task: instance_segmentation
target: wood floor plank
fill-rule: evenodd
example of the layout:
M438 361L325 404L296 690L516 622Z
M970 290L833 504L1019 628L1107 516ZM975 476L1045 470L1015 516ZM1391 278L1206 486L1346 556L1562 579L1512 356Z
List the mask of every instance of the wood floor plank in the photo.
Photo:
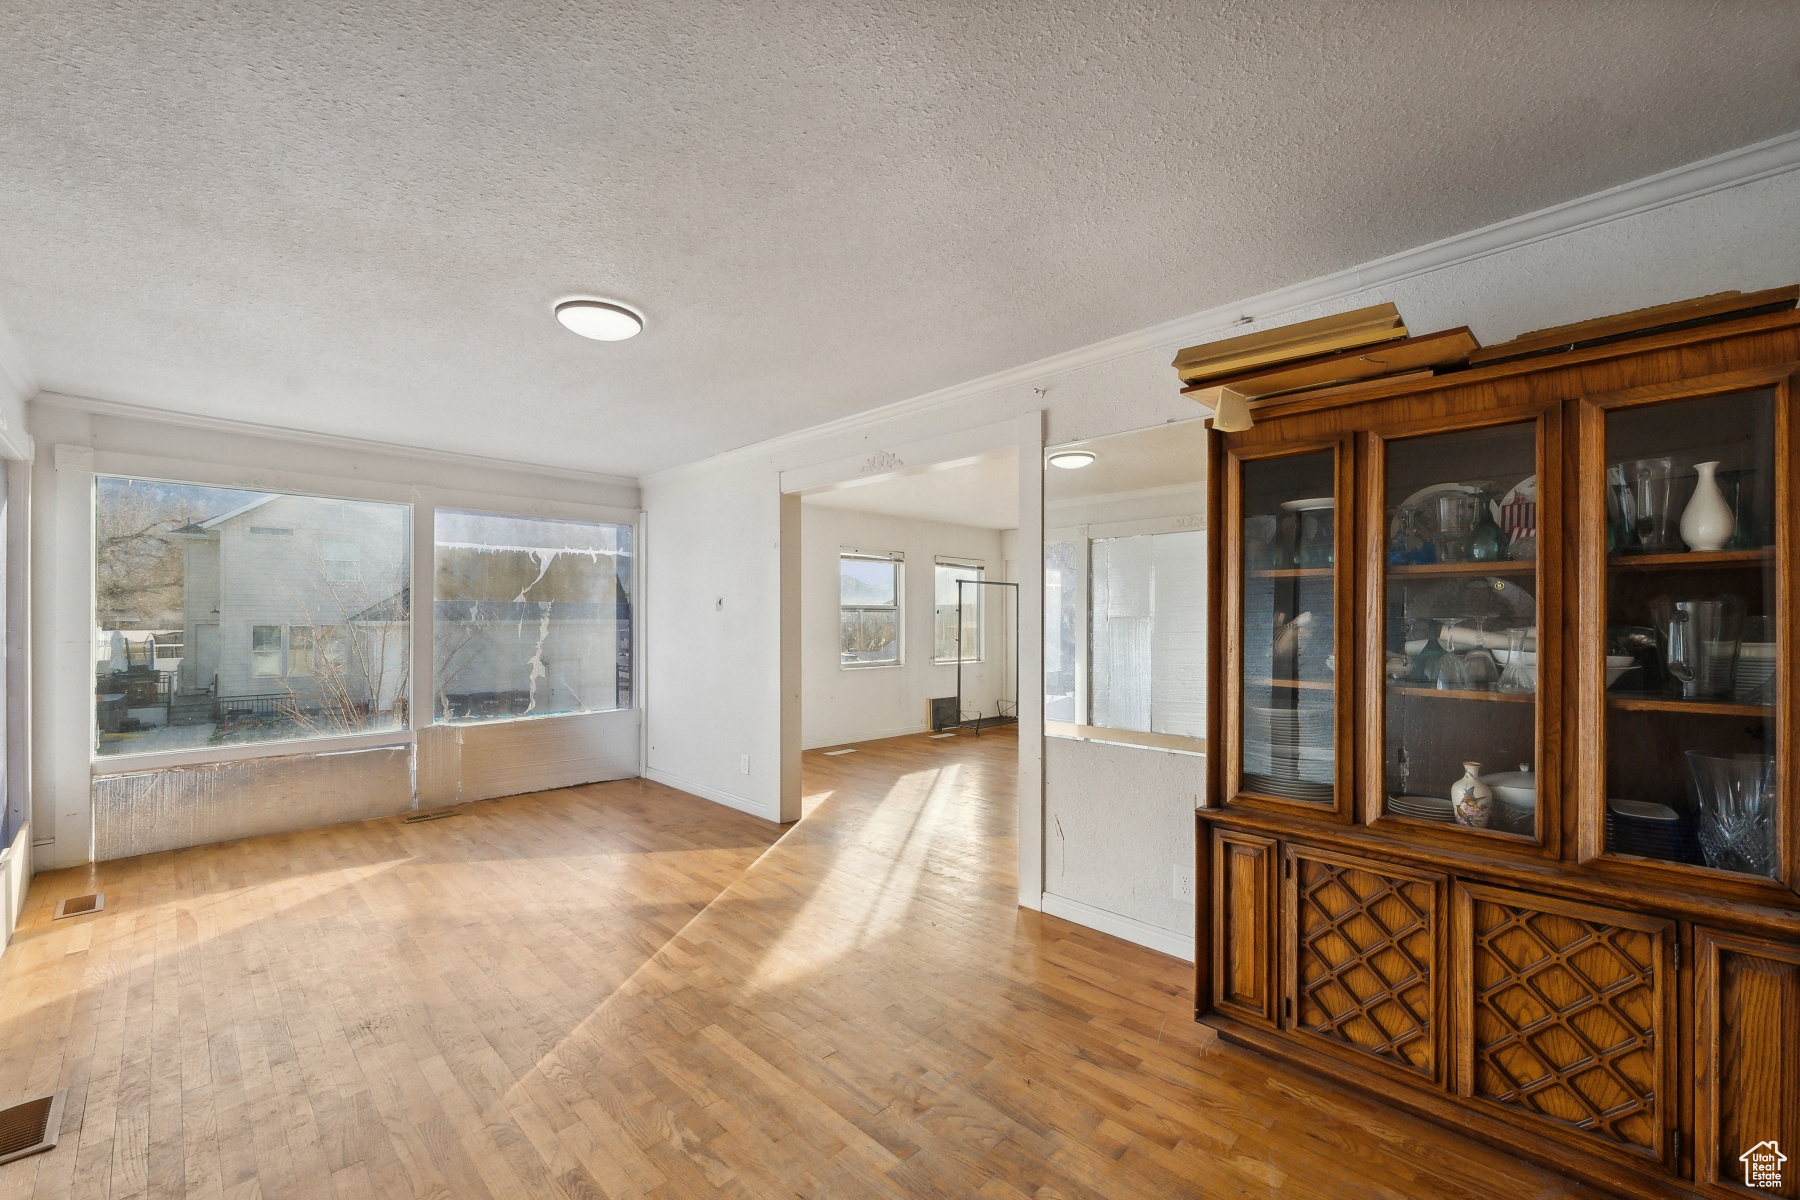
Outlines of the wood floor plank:
M785 829L640 779L463 805L450 820L407 826L391 819L164 854L38 877L14 943L0 961L0 1103L62 1087L68 1094L62 1143L46 1155L0 1166L0 1200L143 1196L246 1200L251 1197L746 1200L880 1196L995 1200L1160 1197L1591 1199L1595 1192L1219 1041L1192 1021L1189 965L1015 905L1014 738L1005 730L973 739L892 738L839 758L805 755L805 819ZM109 894L102 913L51 923L55 900L98 888Z

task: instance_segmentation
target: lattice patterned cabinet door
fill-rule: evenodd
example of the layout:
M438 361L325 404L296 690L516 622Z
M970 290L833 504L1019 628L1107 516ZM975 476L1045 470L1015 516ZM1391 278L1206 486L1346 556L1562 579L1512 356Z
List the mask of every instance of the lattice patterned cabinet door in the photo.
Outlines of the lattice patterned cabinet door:
M1294 847L1285 871L1288 963L1287 990L1293 1001L1293 1030L1354 1050L1429 1079L1437 1079L1440 997L1437 942L1442 878L1343 855Z
M1455 944L1462 963L1457 987L1459 1092L1541 1120L1549 1131L1581 1147L1640 1162L1647 1157L1670 1165L1674 1054L1673 923L1640 915L1486 887L1464 885L1457 888Z

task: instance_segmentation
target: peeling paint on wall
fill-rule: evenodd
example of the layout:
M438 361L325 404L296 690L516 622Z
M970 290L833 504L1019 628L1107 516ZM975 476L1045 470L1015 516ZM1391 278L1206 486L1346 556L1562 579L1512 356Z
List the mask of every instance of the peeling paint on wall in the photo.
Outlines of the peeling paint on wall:
M95 777L92 786L96 862L246 837L399 814L413 808L410 745L321 754L283 755L232 763L212 764Z

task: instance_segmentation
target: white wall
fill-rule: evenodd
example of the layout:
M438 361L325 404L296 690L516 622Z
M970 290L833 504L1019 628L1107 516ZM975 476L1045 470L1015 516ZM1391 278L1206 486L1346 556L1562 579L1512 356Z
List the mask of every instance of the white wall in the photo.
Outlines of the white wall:
M928 699L956 693L956 667L933 663L933 565L936 556L954 556L985 565L987 579L1004 579L1004 549L1001 531L802 504L802 745L808 749L921 732L928 727ZM904 553L903 662L900 666L844 668L839 665L838 557L841 549ZM989 606L983 662L963 664L964 706L992 715L996 696L1011 695L1011 631L999 609L999 589L987 588Z
M881 410L645 478L642 492L658 554L646 601L650 624L651 768L671 782L682 779L771 808L777 804L779 633L779 472L857 456L1045 409L1050 445L1192 417L1197 410L1179 391L1169 360L1180 346L1390 300L1419 333L1468 324L1486 345L1534 328L1730 289L1754 290L1800 281L1800 176L1793 146L1730 156L1225 307ZM1172 869L1191 861L1192 793L1171 786L1168 756L1072 742L1056 746L1041 812L1024 815L1033 828L1045 813L1065 816L1063 833L1124 827L1128 815L1145 829L1182 828L1183 836L1104 837L1085 831L1037 851L1059 867L1045 906L1143 941L1191 953L1192 905L1173 903ZM737 775L739 753L751 754L752 776ZM729 613L712 612L714 595L729 595ZM1076 761L1105 767L1090 773L1075 769ZM1022 563L1040 551L1021 546Z
M432 511L435 505L566 519L636 521L638 493L633 481L372 446L347 439L297 437L228 422L166 418L125 406L41 395L28 408L29 428L41 451L31 469L31 635L32 641L31 722L34 867L41 870L87 862L95 848L94 778L234 759L265 758L394 745L408 748L430 729L431 705L412 705L413 728L313 743L227 747L91 761L93 702L93 476L98 471L221 485L412 504L412 577L428 579L432 570ZM640 713L630 711L543 718L457 742L456 764L492 794L492 777L525 778L534 762L548 770L541 787L567 784L573 761L592 763L591 780L633 775L639 770ZM402 809L422 803L416 776L371 770L327 788L314 798L324 805L293 817L307 825ZM284 773L272 773L266 795L242 796L244 772L188 770L186 779L204 776L208 784L182 793L197 796L193 827L223 829L258 805L298 812L283 800ZM431 607L414 606L411 679L417 695L431 695ZM458 781L435 781L426 804L456 801Z

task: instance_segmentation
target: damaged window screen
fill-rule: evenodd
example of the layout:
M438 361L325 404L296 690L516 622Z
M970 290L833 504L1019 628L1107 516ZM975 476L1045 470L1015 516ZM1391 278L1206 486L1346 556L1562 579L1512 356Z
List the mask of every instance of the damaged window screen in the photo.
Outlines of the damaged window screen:
M632 705L632 528L626 525L567 521L439 509L436 515L434 638L435 717L438 721L459 723L628 708Z
M406 722L410 659L410 510L406 505L234 489L102 475L95 480L95 749L102 757L347 735L403 727ZM335 630L329 656L314 655L314 628ZM354 574L343 568L345 546L357 547Z

